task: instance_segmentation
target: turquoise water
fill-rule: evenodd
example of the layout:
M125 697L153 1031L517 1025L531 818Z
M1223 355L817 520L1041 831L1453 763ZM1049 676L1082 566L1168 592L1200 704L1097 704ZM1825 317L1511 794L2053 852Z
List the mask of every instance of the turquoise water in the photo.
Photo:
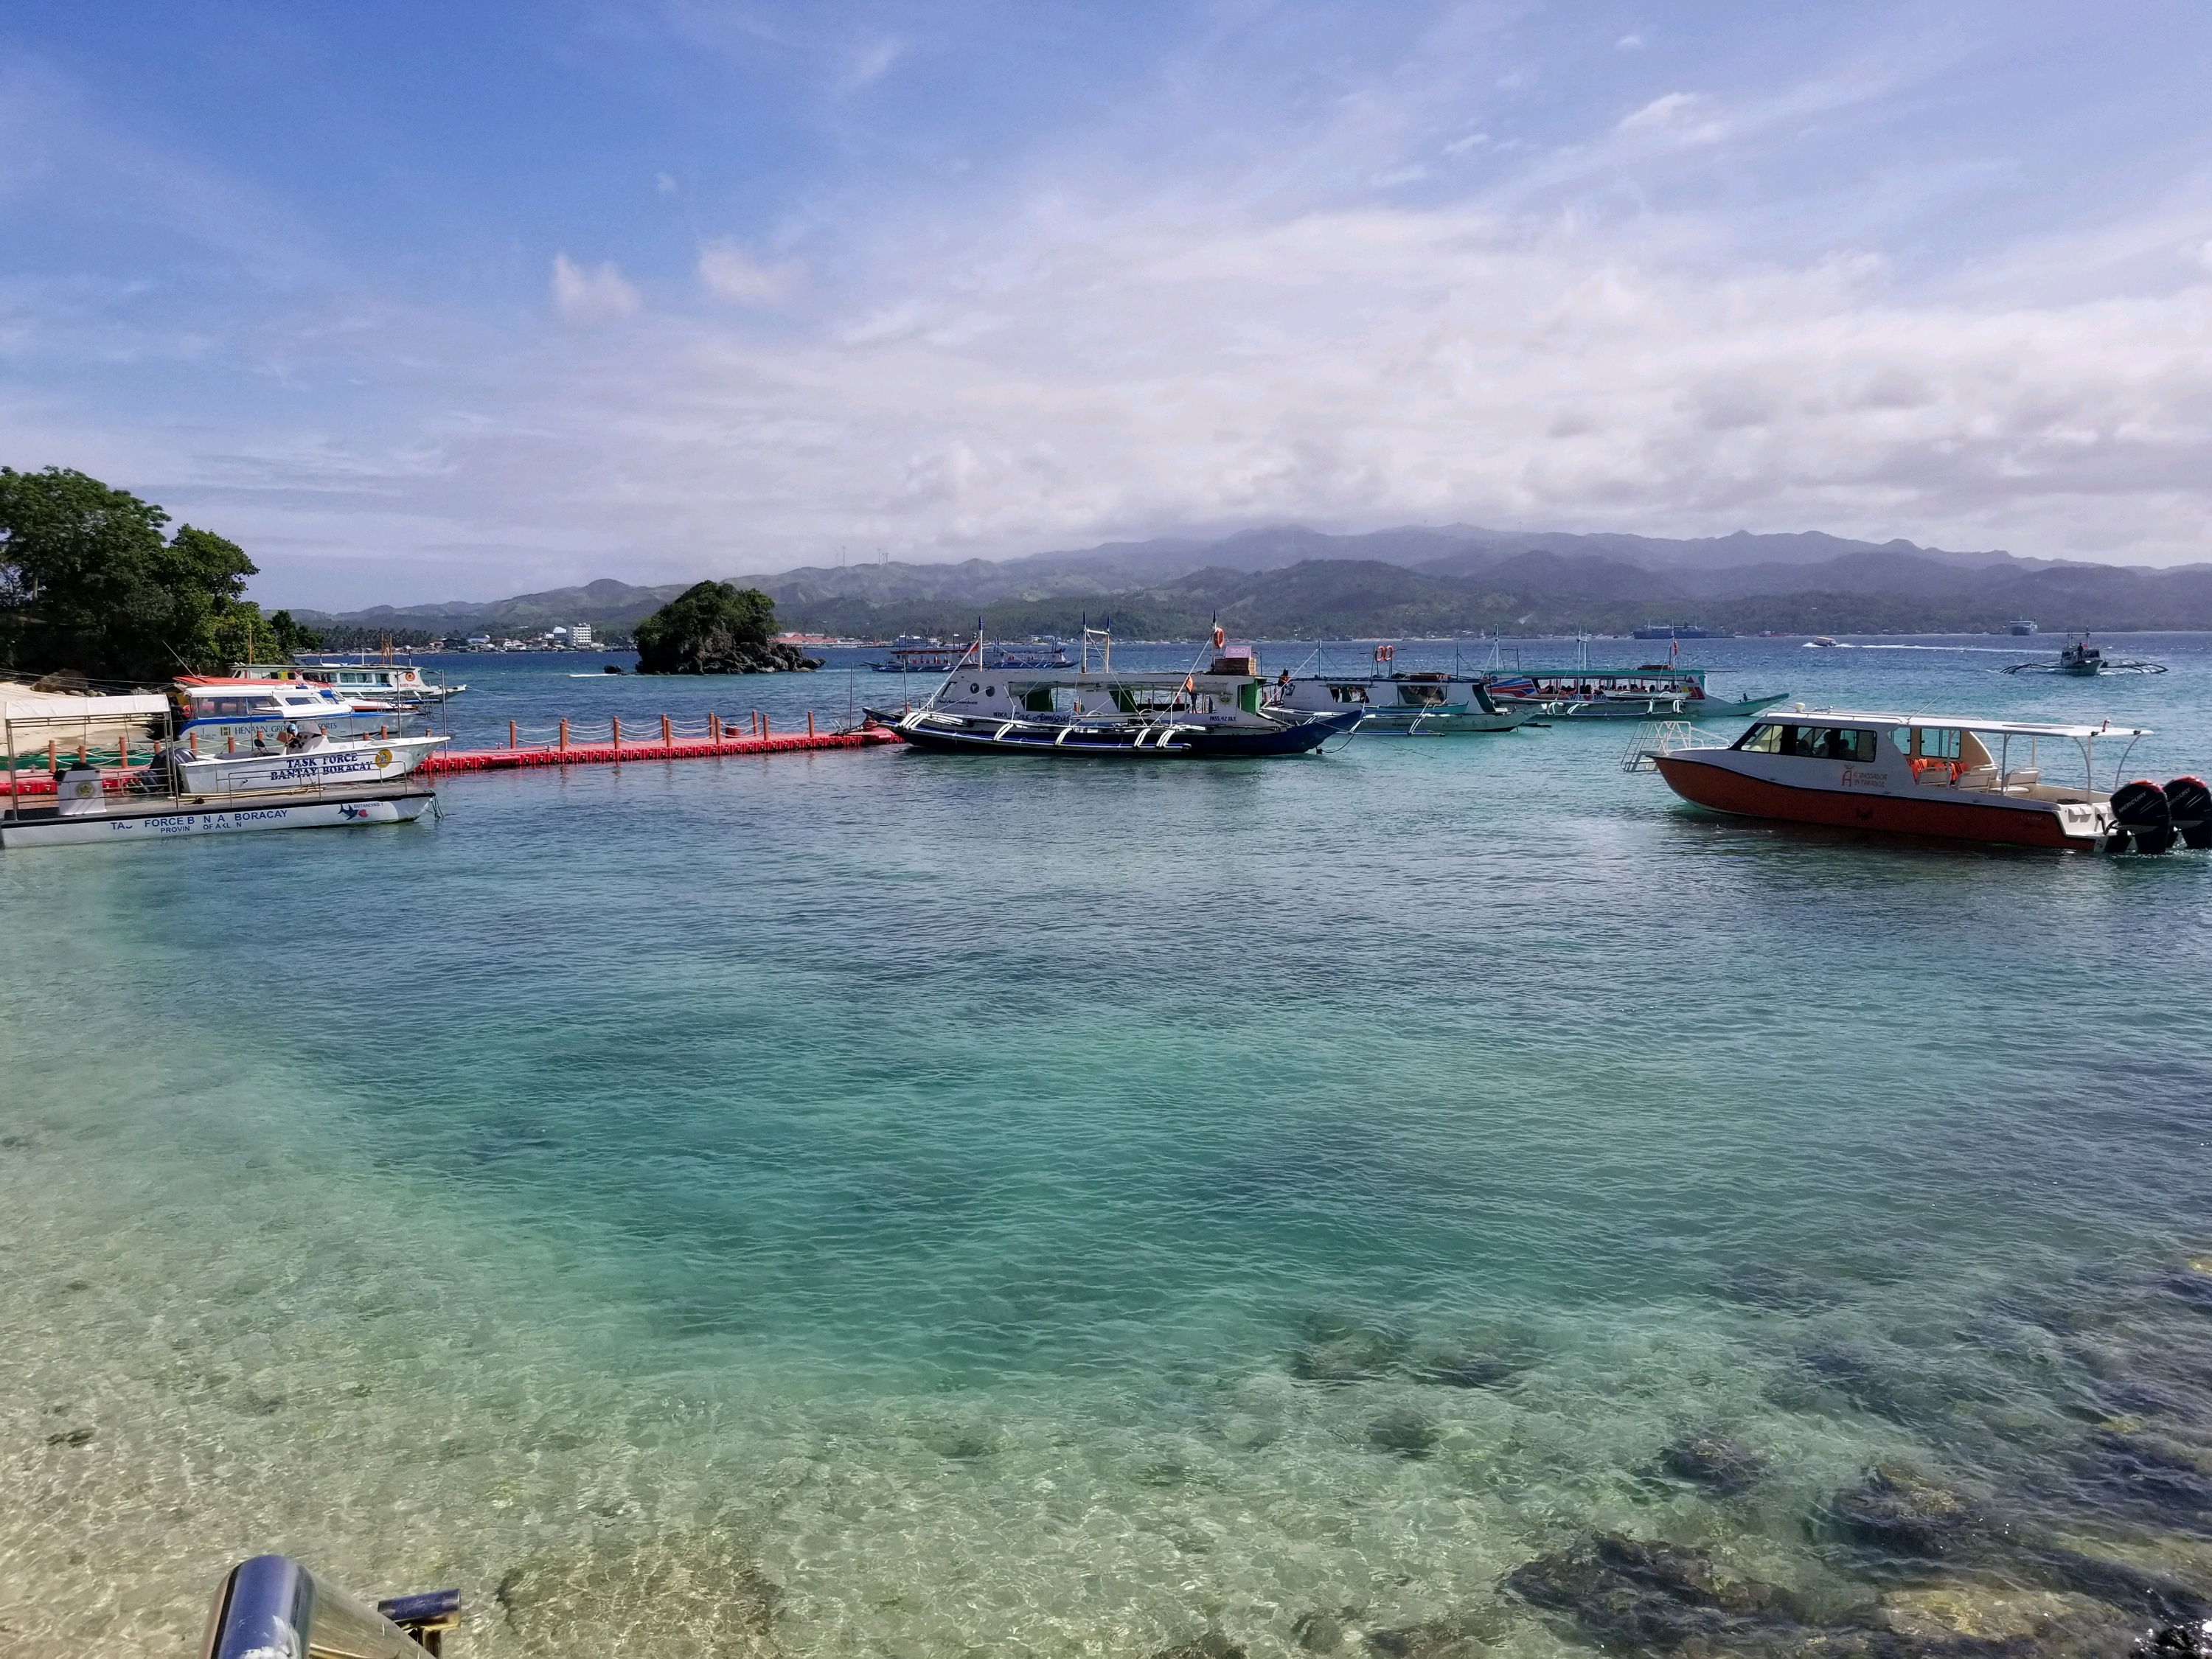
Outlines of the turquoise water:
M0 1112L0 1652L185 1653L228 1560L279 1547L374 1592L461 1584L472 1654L660 1653L1146 1655L1216 1629L1254 1655L1292 1652L1303 1614L1339 1609L1356 1632L1472 1617L1502 1652L1556 1653L1574 1636L1499 1590L1501 1574L1595 1528L1674 1539L1838 1603L1881 1586L1808 1516L1878 1460L1955 1484L2039 1533L2211 1588L2201 1278L2211 1045L2205 858L2112 859L1917 846L1708 817L1617 766L1630 727L1563 726L1486 739L1366 740L1306 760L1157 769L864 751L453 779L440 820L408 830L6 856ZM1996 675L2003 649L1812 651L1774 641L1699 644L1724 690L2156 726L2130 775L2212 768L2212 641L2109 641L2172 662L2166 677L2089 683ZM469 663L454 729L475 741L516 720L704 714L696 684L569 681L558 659ZM842 674L717 684L714 708L843 718ZM1734 1442L1760 1472L1733 1493L1668 1474L1662 1449L1688 1435ZM2109 1441L2140 1432L2179 1462L2161 1477L2113 1472Z

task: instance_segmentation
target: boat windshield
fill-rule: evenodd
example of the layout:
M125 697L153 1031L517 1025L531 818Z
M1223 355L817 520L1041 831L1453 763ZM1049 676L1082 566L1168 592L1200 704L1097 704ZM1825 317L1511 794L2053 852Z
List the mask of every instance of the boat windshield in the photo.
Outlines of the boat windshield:
M1771 722L1763 722L1751 727L1732 747L1745 751L1866 763L1875 758L1877 733L1872 729Z

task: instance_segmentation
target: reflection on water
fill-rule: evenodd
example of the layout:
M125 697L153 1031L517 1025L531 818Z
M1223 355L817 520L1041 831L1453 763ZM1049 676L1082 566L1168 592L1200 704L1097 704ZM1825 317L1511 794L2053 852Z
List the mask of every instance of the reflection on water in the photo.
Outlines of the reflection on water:
M1437 1656L1599 1646L1662 1653L2094 1652L2212 1590L2212 1292L2202 1207L2206 865L1914 849L1704 818L1613 764L1623 733L1558 728L1501 738L1361 744L1326 760L1176 772L866 754L456 781L445 822L405 832L7 859L0 1053L0 1651L184 1652L227 1560L281 1547L369 1592L462 1584L471 1654L565 1653L618 1640L653 1654L1030 1652ZM2021 685L1913 653L1803 653L1858 701L1996 708ZM2204 657L2162 647L2160 776L2212 760Z

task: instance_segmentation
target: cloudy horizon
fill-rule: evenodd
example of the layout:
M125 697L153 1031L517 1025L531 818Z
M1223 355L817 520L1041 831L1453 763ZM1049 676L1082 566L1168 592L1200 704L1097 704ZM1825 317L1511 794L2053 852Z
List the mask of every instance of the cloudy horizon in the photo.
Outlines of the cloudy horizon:
M2204 559L2212 512L2212 192L2202 98L2212 18L2175 4L2102 19L2063 5L1864 8L1802 16L1747 6L1160 4L1114 9L884 3L839 8L575 0L539 7L184 5L164 15L56 9L0 23L0 197L10 252L0 295L0 462L81 467L246 544L267 602L331 608L494 597L609 576L641 583L860 560L1002 557L1212 526L1295 521L1335 532L1429 523L1683 536L1799 530L2041 556L2167 564Z

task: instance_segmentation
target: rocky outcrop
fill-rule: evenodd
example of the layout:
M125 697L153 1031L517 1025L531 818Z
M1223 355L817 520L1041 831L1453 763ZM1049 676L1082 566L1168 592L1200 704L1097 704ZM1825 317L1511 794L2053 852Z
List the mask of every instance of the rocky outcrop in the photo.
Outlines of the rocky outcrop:
M738 589L730 583L701 582L639 623L636 633L640 673L727 674L809 671L821 666L820 659L805 658L796 647L771 638L776 628L773 603L757 589Z

